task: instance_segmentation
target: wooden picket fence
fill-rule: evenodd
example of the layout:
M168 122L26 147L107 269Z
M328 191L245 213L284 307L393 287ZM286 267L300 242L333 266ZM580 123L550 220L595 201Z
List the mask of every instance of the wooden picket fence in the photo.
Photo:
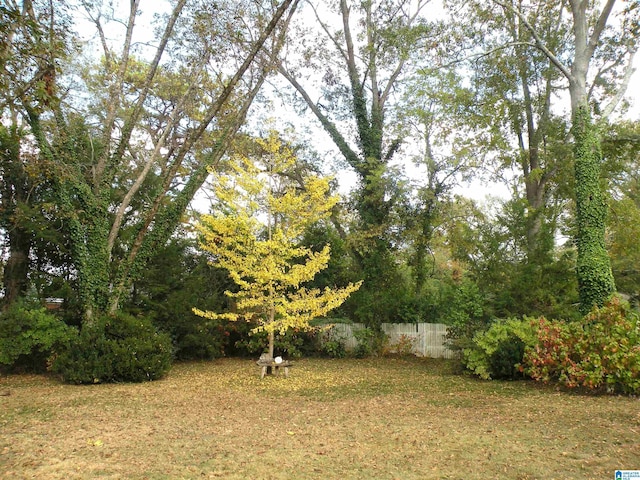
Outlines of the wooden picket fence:
M385 323L380 326L389 339L389 347L392 352L395 346L403 346L410 345L414 354L418 356L434 358L456 358L456 353L445 346L445 337L448 327L443 324L424 323L410 324L397 324ZM331 336L344 342L347 351L352 351L357 347L358 343L354 335L355 331L366 327L362 324L350 324L336 323L332 329Z

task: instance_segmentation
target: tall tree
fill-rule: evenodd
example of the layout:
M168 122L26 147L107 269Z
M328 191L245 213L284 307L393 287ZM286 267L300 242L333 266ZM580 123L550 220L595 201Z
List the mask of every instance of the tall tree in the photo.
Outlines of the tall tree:
M31 254L36 229L42 231L47 228L43 225L37 228L32 220L38 201L42 202L42 179L37 172L38 163L37 148L29 134L28 125L19 101L27 95L45 97L52 91L55 74L55 59L63 61L70 52L70 38L68 34L69 19L66 13L66 1L58 2L58 11L54 10L52 2L44 2L34 5L32 1L8 1L0 10L0 33L3 39L0 49L0 111L3 119L0 128L0 173L1 205L0 224L6 240L7 260L3 273L4 291L4 305L8 306L27 292L31 262Z
M411 140L412 146L409 156L414 164L420 169L420 176L410 188L404 200L405 210L401 223L406 230L407 243L410 247L409 264L413 276L415 293L419 296L428 274L427 258L433 251L431 243L439 225L442 207L449 203L451 190L461 180L467 179L479 167L476 157L469 154L468 139L473 137L474 128L469 126L465 112L469 110L470 90L462 85L463 77L450 70L427 68L418 71L408 82L401 116L407 138Z
M88 77L94 82L88 85L91 101L73 105L64 88L64 81L77 81L78 77L60 76L44 89L26 88L16 99L36 141L41 155L55 168L51 177L56 192L58 213L64 219L71 237L72 252L85 317L88 321L101 311L114 311L147 260L171 235L196 192L207 178L209 167L220 160L240 126L268 71L269 65L257 61L260 51L270 42L269 50L277 50L282 42L281 32L295 9L297 0L285 0L278 5L264 6L250 2L173 2L170 11L157 26L157 36L144 59L138 52L136 21L140 12L139 0L127 3L126 20L111 19L109 10L87 3L86 14L95 27L104 54L98 72ZM121 43L111 44L105 32L111 20L120 22L124 29ZM62 74L61 67L52 62L54 72ZM74 115L74 108L84 112L84 116ZM29 21L40 26L37 15Z
M565 146L569 130L559 111L552 109L561 90L561 75L543 52L529 47L534 37L514 12L491 2L468 2L462 15L456 10L456 15L466 37L471 60L460 65L461 69L474 68L471 79L472 99L468 104L466 121L475 127L473 151L484 150L486 163L492 166L498 174L516 171L518 176L514 184L514 194L520 196L526 204L526 261L532 264L539 263L549 256L553 242L546 241L544 237L554 234L554 220L557 216L552 198L558 191L555 185L567 168L570 152ZM563 6L558 4L535 8L521 2L513 4L513 8L526 17L529 23L536 26L538 35L561 52L566 51L570 27L563 18Z
M28 286L29 260L31 249L32 235L21 220L22 212L28 200L30 185L29 177L26 172L21 150L23 133L17 124L13 124L8 128L0 124L0 163L1 209L0 222L7 238L8 257L3 271L4 299L6 308L26 293Z
M325 245L317 252L300 244L307 228L322 219L328 217L338 198L330 196L328 179L311 175L305 178L302 191L297 182L293 183L288 178L295 166L296 158L290 148L282 143L274 131L267 139L256 140L261 151L255 160L241 155L231 158L230 173L217 178L216 195L220 202L214 215L203 216L199 228L202 237L201 248L212 255L212 263L227 270L239 290L225 293L235 301L235 312L219 313L194 309L195 313L206 318L257 321L256 331L266 331L269 336L268 354L273 359L275 332L285 333L290 328L308 329L310 320L324 315L342 304L350 294L359 288L360 283L350 284L342 288L309 289L305 285L327 266L330 256L330 245Z
M568 55L556 45L546 40L537 27L530 22L525 12L517 8L514 3L500 0L491 0L517 17L533 37L527 44L543 52L568 83L571 111L571 130L573 141L577 234L576 241L578 249L577 268L581 309L585 314L594 305L602 305L616 289L605 244L605 231L607 211L606 200L600 185L600 168L602 159L599 128L592 115L594 106L606 115L615 109L624 94L630 78L632 65L640 35L640 9L637 2L622 2L618 28L611 26L610 18L617 0L608 0L603 4L586 0L570 0L562 5L569 11L572 33ZM546 0L531 3L531 8L546 8ZM607 101L607 95L610 101L603 106L598 105ZM603 84L608 88L598 91Z
M279 71L295 90L298 96L328 134L343 157L357 175L359 182L355 195L355 206L359 220L352 238L352 251L360 266L365 283L359 294L369 293L373 299L400 282L392 255L394 248L393 213L399 194L390 166L395 159L403 140L401 128L397 128L397 108L402 81L410 71L412 51L424 51L428 39L432 40L433 30L421 16L429 0L410 1L406 0L353 2L341 0L330 5L311 4L320 33L316 36L301 35L295 43L297 51L302 51L302 65L299 56L284 56L279 65ZM386 306L374 300L374 305L368 305L369 311L376 311L377 321L385 321ZM322 81L316 85L305 76L310 72ZM339 23L342 28L332 28Z

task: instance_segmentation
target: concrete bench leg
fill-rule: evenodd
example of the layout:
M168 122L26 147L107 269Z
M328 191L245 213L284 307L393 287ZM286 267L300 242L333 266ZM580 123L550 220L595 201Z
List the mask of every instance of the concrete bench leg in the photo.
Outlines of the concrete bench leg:
M269 368L266 366L262 366L261 373L261 378L262 380L265 376L267 372L267 368Z

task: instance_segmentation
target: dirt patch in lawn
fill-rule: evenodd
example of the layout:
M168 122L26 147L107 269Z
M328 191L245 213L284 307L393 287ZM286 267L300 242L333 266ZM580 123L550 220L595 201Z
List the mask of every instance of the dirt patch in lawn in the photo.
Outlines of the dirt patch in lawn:
M75 479L193 479L197 478L254 479L502 479L612 479L616 469L640 469L640 402L633 398L576 395L527 382L485 382L452 373L450 363L432 360L386 358L370 360L298 360L289 377L268 377L261 381L255 362L230 358L206 363L177 364L166 378L152 383L81 386L65 385L48 376L12 376L0 378L0 391L10 391L10 396L0 396L0 478Z

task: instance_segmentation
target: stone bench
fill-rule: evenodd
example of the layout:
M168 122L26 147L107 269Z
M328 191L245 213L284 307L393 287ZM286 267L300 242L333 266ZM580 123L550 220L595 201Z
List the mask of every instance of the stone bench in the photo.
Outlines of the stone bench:
M294 363L286 360L278 363L272 360L264 360L260 359L256 363L261 369L261 379L267 374L268 368L271 368L275 375L278 376L281 368L283 369L285 378L288 377L289 369Z

